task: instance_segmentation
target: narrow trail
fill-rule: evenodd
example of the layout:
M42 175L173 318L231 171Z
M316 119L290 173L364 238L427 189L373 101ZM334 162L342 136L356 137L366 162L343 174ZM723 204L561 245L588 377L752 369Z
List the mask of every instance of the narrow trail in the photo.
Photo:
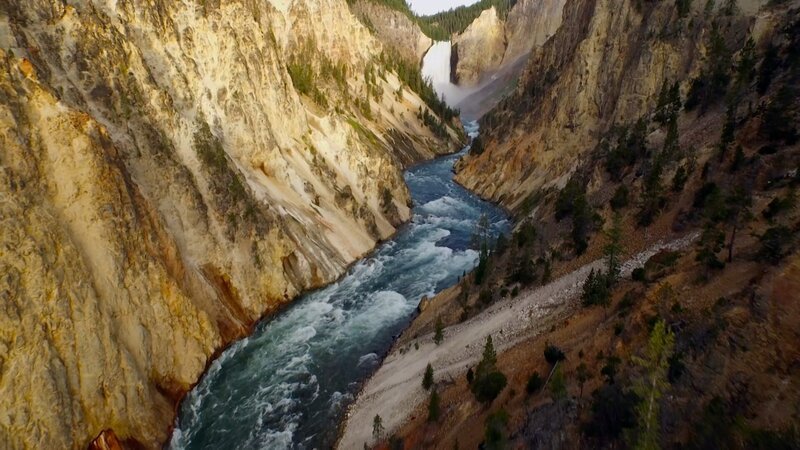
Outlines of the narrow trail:
M487 336L491 334L498 353L524 340L542 333L541 318L567 314L575 307L584 282L591 270L604 267L601 259L584 266L544 286L525 291L515 298L501 300L468 321L444 329L444 341L438 346L433 343L432 333L411 340L408 352L395 347L377 371L366 383L348 413L338 448L343 449L363 448L364 443L372 444L372 426L375 415L381 416L383 426L389 434L404 424L417 406L427 398L427 393L420 385L426 365L430 362L438 379L459 376L478 362ZM695 233L667 242L660 242L628 259L621 265L621 276L626 277L637 267L641 266L652 256L664 249L679 250L688 247L699 235Z

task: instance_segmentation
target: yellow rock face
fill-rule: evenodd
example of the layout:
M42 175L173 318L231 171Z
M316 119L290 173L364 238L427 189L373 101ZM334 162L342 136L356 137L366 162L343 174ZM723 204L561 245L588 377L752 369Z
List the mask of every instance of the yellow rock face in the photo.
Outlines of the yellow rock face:
M703 60L707 30L702 27L691 28L685 23L676 29L671 19L675 11L674 4L660 3L648 5L646 15L638 10L634 0L578 0L565 3L562 25L543 46L533 50L514 96L492 115L483 135L486 149L480 156L467 158L458 168L457 180L482 195L512 207L520 204L532 193L542 188L563 186L580 157L595 147L601 137L615 124L630 124L654 108L662 83L687 78L698 72ZM745 15L734 18L739 29L745 30L751 18ZM700 16L703 6L694 2L695 15Z
M489 72L497 69L502 61L505 50L505 35L504 24L498 16L496 9L492 7L482 12L480 16L462 33L456 36L452 41L454 54L457 55L457 63L454 69L455 81L463 85L473 85L480 81L483 76Z
M0 38L0 448L84 448L103 430L112 429L120 441L133 440L153 449L166 440L176 401L197 380L214 351L247 331L254 320L307 289L330 281L408 216L408 194L401 175L402 165L452 149L457 143L436 138L415 118L422 101L407 89L397 97L399 81L389 72L368 90L362 76L350 76L344 86L318 76L318 89L328 99L325 106L296 91L286 66L299 55L302 44L315 46L304 61L319 72L325 60L345 65L349 74L362 74L382 48L339 0L201 3L164 1L75 2L13 0L0 8ZM407 141L403 155L393 152L393 138ZM350 100L366 97L370 115Z

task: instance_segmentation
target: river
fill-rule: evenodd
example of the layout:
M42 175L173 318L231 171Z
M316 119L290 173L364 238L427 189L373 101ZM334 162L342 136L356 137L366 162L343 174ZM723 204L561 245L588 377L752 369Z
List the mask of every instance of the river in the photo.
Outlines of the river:
M214 361L196 386L181 403L169 449L237 449L328 448L333 445L346 408L353 400L361 384L376 368L398 334L407 326L422 296L430 296L455 283L463 272L472 269L477 261L477 252L470 247L471 236L481 215L488 215L495 234L509 226L503 211L471 194L453 181L452 166L462 153L439 158L412 168L404 174L414 202L411 221L367 257L354 264L342 279L324 288L304 295L283 311L257 325L252 335L233 344ZM469 123L466 128L471 137L477 136L477 124Z

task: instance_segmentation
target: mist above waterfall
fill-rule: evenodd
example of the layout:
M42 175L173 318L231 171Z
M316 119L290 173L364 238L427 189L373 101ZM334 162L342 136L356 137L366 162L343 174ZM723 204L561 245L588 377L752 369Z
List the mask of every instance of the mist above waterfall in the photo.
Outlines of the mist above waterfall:
M461 110L462 120L476 120L496 105L505 94L516 86L516 80L526 60L526 55L516 61L503 67L499 71L482 75L484 80L474 86L461 86L451 82L451 55L452 49L450 41L440 41L434 43L423 58L422 77L430 80L435 91L451 106Z
M456 106L467 97L478 90L478 87L465 88L452 83L450 78L451 70L451 61L450 63L452 49L450 41L440 41L433 44L423 59L422 73L423 77L429 79L437 93L444 98L447 103L452 106Z

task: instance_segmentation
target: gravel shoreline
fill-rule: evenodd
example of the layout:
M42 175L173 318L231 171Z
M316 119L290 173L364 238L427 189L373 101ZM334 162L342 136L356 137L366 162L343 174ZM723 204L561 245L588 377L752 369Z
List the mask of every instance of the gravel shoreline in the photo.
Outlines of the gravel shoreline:
M543 319L566 317L576 305L585 280L591 270L603 268L604 261L599 259L555 280L547 285L527 290L515 298L500 300L473 318L445 329L443 342L436 346L430 333L409 341L407 345L394 347L379 368L365 384L346 415L342 433L337 448L352 449L372 444L372 427L374 415L380 415L386 432L390 434L404 424L415 409L428 395L420 384L426 365L431 364L438 379L459 376L478 362L487 336L491 334L496 348L500 352L541 332ZM700 234L695 233L666 242L660 242L626 260L621 267L621 276L628 277L635 268L640 267L652 256L662 250L678 250L688 247Z

